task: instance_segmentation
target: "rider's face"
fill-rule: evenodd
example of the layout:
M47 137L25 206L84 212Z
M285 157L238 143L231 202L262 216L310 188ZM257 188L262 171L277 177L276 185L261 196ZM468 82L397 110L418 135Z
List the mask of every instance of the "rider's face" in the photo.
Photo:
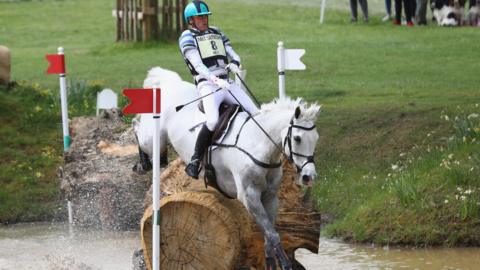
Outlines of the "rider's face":
M208 15L202 15L198 16L193 16L192 18L193 22L192 23L195 28L202 32L207 30L208 28Z

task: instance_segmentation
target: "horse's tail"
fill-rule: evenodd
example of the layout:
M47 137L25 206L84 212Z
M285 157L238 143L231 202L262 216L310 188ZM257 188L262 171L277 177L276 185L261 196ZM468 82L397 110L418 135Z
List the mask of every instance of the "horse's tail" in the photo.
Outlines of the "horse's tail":
M182 80L180 76L175 72L170 70L164 69L160 67L155 67L151 69L150 69L145 80L144 81L143 87L146 88L161 88L163 84L173 82L181 82Z

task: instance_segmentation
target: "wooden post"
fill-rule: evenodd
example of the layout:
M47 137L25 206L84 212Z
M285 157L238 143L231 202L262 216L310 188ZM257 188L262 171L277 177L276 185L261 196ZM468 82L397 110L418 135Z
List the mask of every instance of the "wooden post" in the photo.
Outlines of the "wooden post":
M168 0L168 38L170 39L174 38L173 35L173 0Z
M128 18L127 1L129 0L125 0L123 1L122 16L122 20L124 40L128 40L129 39L128 30L128 26L127 28L128 22Z
M134 16L133 25L133 38L136 43L138 40L138 28L137 24L138 18L138 13L137 0L134 0L133 7Z
M127 41L145 41L159 38L160 37L170 40L175 40L187 27L184 21L183 12L185 6L188 0L162 0L161 7L158 0L116 0L116 9L112 11L112 15L116 18L116 27L117 25L116 40L118 41L122 40ZM161 19L157 18L161 15Z
M121 22L120 13L121 1L123 0L117 0L116 3L116 29L117 27L116 36L116 40L117 42L121 40L122 39L121 32Z
M154 15L152 15L153 33L153 37L154 39L158 39L159 37L159 31L158 14L158 0L151 0L153 1L152 6L154 10Z
M181 27L181 23L182 17L179 15L181 14L180 7L180 0L176 0L175 3L175 11L176 29L176 35L178 36L180 35L182 31Z

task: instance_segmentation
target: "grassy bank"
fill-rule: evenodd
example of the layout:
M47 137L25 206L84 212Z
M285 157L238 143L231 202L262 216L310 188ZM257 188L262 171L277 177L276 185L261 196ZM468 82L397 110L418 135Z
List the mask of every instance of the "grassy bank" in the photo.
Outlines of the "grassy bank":
M318 205L326 211L334 209L342 217L339 222L327 226L327 232L331 235L336 235L348 240L360 242L374 242L384 244L402 244L418 246L443 245L449 246L460 245L477 245L480 238L480 111L479 104L458 108L454 115L442 114L442 118L451 126L448 137L443 137L438 141L433 140L434 131L425 134L425 138L406 151L400 152L396 161L383 171L370 171L363 174L356 174L339 166L327 176L325 186L316 186ZM352 197L345 197L341 202L331 194L331 190L338 190L338 196L347 189ZM338 206L333 205L340 202Z
M474 190L469 195L478 202L478 169L468 172L473 167L478 145L474 142L454 144L446 139L456 133L451 122L439 117L448 113L452 119L459 114L457 107L479 113L474 104L480 100L480 78L476 69L479 34L478 28L398 27L380 22L381 14L374 14L369 24L349 24L349 11L327 10L327 24L318 25L319 10L309 1L300 1L298 5L289 6L285 1L246 2L213 0L208 2L213 12L211 24L219 26L230 37L248 72L247 83L261 101L271 100L277 93L276 60L276 43L283 40L287 48L305 48L307 71L287 72L286 79L287 94L323 104L323 111L317 123L320 136L316 159L319 176L314 192L318 208L335 220L326 232L356 241L375 241L380 243L435 244L470 244L478 238L478 217L470 207L467 215L456 216L463 206L460 191ZM163 41L143 43L115 43L115 20L110 16L115 1L44 1L0 3L0 41L12 50L13 79L37 83L52 93L57 91L57 77L44 75L47 64L43 57L47 53L55 53L58 46L65 46L68 76L78 82L85 81L87 85L102 85L118 91L123 87L140 86L148 68L158 65L177 71L185 80L191 80L176 44ZM459 163L468 165L450 170L437 166L451 154ZM58 125L49 128L61 139ZM50 144L60 154L61 142ZM402 171L392 171L392 165L400 166ZM457 174L465 174L458 183Z
M59 201L59 182L56 175L56 170L61 161L61 149L56 145L62 145L61 137L57 133L62 131L57 116L58 107L51 93L43 89L37 84L25 84L16 86L10 89L0 87L0 154L1 158L0 169L0 223L36 220L40 217L47 219L55 216L61 208Z

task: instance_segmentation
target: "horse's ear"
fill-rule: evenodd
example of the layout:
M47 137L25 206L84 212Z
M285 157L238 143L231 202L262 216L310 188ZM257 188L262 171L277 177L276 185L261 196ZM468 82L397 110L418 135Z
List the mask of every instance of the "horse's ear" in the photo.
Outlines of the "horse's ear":
M298 119L300 115L301 111L299 106L297 106L295 110L295 114L294 115L296 119Z

